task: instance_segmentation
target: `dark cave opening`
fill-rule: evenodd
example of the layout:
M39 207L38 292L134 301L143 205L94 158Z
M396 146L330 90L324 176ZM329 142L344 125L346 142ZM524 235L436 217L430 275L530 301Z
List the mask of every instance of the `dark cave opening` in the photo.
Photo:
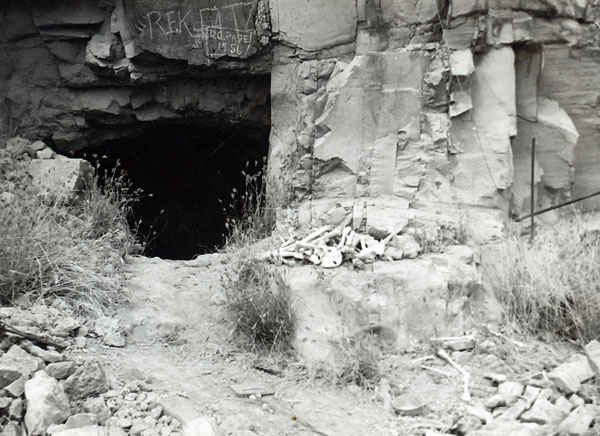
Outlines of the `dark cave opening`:
M188 120L184 122L158 122L144 127L136 137L112 140L86 152L85 157L99 166L100 174L118 165L134 188L143 190L139 200L134 205L130 225L138 227L138 233L146 242L145 255L167 259L190 259L197 255L212 252L224 245L226 234L226 217L242 214L238 207L223 207L228 205L233 191L242 192L244 188L245 173L257 173L265 167L268 150L269 126L252 123L231 123L214 120Z

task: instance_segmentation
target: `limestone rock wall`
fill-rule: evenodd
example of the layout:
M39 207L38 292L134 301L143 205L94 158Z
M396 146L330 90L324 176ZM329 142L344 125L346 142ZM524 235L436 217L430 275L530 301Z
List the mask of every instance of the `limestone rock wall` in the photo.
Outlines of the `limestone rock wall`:
M537 138L537 207L600 189L600 132L598 126L600 3L595 0L86 0L73 4L64 0L6 0L0 7L0 121L3 131L51 140L59 150L82 149L111 138L136 134L145 123L158 121L255 123L271 129L269 189L280 203L279 223L300 226L347 223L383 234L411 220L452 223L455 227L465 220L474 223L476 240L493 240L507 217L529 212L530 139Z
M294 205L282 219L303 226L349 222L384 234L412 219L457 222L466 218L477 240L484 242L497 237L503 219L529 213L531 138L536 137L536 204L540 207L600 189L600 180L596 165L599 149L597 138L598 47L600 6L594 1L547 1L475 0L425 1L380 0L376 1L332 1L318 7L320 17L316 17L306 1L292 2L299 21L293 23L284 13L273 28L277 45L273 58L271 158L273 186L280 186L278 193ZM292 3L272 0L272 11ZM313 34L325 23L321 40Z
M0 6L0 126L4 132L49 140L61 151L81 149L117 137L134 135L148 122L169 120L184 123L199 119L217 118L221 122L245 122L268 126L267 112L269 59L265 55L270 26L266 4L263 0L229 1L91 0L73 2L60 0L36 0L26 1L6 0Z

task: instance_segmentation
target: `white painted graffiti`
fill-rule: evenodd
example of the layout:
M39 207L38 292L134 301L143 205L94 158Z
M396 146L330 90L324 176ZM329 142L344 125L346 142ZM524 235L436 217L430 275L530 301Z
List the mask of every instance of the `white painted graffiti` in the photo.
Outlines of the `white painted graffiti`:
M218 7L163 10L153 10L143 14L136 24L141 36L153 41L167 40L174 35L182 37L191 41L191 48L205 50L208 56L222 56L227 55L239 57L247 55L254 41L255 35L252 21L257 4L257 0L251 0Z

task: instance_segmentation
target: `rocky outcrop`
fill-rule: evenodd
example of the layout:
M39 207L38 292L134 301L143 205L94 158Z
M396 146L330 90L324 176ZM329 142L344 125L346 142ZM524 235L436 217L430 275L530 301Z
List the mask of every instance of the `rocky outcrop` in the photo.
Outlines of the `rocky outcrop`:
M595 22L600 13L594 1L357 1L225 0L214 7L212 2L119 0L105 1L87 0L74 9L59 1L28 6L17 1L3 4L0 40L0 99L3 130L18 130L33 139L44 138L62 152L83 149L112 139L136 135L151 123L206 123L245 123L271 129L269 188L282 205L279 223L306 227L350 219L354 226L394 226L392 215L442 215L441 221L466 216L478 224L473 231L479 241L490 241L506 217L528 213L531 138L537 138L537 207L591 191L599 185L596 165L598 62L594 56L600 33Z

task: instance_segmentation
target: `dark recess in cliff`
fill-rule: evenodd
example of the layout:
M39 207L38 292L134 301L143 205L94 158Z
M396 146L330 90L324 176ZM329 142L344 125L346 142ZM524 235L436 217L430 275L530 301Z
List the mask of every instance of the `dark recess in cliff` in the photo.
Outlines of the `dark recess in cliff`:
M267 156L269 128L252 123L227 123L220 121L199 119L183 123L164 122L149 124L134 138L125 138L107 142L100 147L89 149L80 155L98 163L101 170L110 170L118 163L134 186L145 191L135 208L131 223L132 227L141 220L140 235L150 237L145 255L170 259L190 259L198 254L211 252L223 245L225 232L225 215L220 200L227 203L233 188L240 190L244 184L242 172L248 161L255 168L261 168ZM230 214L242 213L234 209Z

